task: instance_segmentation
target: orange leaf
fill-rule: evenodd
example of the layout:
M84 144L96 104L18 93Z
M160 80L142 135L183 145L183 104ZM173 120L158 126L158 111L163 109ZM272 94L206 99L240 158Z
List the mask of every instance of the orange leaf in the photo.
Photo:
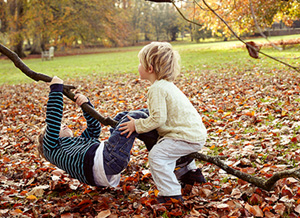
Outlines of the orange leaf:
M156 188L154 191L155 196L157 197L159 192Z
M8 157L4 156L3 158L3 162L6 163L10 162L10 159Z
M18 209L16 209L10 213L13 215L19 216L20 213L23 213L22 210Z
M24 195L28 193L29 192L25 190L21 192L20 195L24 196Z
M92 201L90 200L83 200L77 205L79 206L85 204L92 204Z
M31 200L36 200L37 198L37 197L33 195L30 195L26 197L26 199Z
M251 116L254 116L255 112L253 111L249 112L248 111L245 115L253 117Z
M224 130L220 129L215 133L219 133L224 132L222 131Z

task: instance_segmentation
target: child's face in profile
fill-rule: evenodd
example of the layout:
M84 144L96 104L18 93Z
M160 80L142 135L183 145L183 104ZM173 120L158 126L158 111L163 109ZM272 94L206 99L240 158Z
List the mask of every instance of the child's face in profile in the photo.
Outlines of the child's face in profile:
M138 67L138 70L140 75L140 79L147 79L147 75L148 77L147 72L141 63L140 63Z
M67 125L62 125L61 128L59 135L59 137L73 137L73 133L70 128L69 129Z

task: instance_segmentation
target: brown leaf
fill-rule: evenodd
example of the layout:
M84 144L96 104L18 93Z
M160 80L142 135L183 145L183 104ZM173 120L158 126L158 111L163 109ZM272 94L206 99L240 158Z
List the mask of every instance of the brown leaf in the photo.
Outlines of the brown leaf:
M98 218L105 218L111 215L111 211L109 209L107 210L102 211L95 217Z
M278 215L276 215L269 211L266 211L265 213L265 217L268 218L278 218L281 216L277 214Z
M300 203L299 206L298 204L294 210L298 213L300 214Z
M292 198L294 195L293 191L288 187L285 185L284 185L281 191L281 195L284 196L289 196L287 197Z
M274 206L274 210L277 211L275 212L281 215L283 215L284 212L286 207L285 206L283 203L278 203Z
M250 56L253 58L259 59L257 58L259 58L259 54L258 51L260 50L260 46L255 43L256 42L251 41L250 42L246 42L246 47Z
M194 208L192 208L191 212L190 210L190 215L194 216L198 216L201 214Z
M263 202L263 198L257 194L255 193L250 197L249 202L251 205L259 205Z
M251 214L252 214L257 217L261 217L265 216L263 215L263 211L261 210L259 206L256 205L252 206L247 203L246 202L245 207Z
M202 189L200 189L199 193L201 197L202 197L206 198L212 194L212 191L208 189L204 188Z
M65 214L61 214L61 218L72 218L75 216L73 214L69 213L63 213Z

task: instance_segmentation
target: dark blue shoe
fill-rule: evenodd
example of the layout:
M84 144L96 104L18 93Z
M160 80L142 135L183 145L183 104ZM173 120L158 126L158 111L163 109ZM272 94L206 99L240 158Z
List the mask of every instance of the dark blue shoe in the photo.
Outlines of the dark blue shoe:
M200 168L195 169L197 170L191 170L186 173L187 174L182 175L179 179L180 182L183 186L187 184L194 185L195 181L197 183L205 183L207 182L205 178L202 173Z

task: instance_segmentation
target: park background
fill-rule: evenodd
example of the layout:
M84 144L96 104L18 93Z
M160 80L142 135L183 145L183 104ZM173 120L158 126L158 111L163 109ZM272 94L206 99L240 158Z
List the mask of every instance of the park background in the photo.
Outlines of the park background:
M228 29L202 2L176 1L176 5L188 19L200 25L191 24L182 18L173 4L144 1L77 1L73 0L59 1L1 1L0 3L0 42L18 54L32 70L52 76L56 75L62 77L66 84L76 85L78 91L88 96L102 115L112 117L118 112L146 107L146 93L149 83L138 80L138 50L151 41L169 41L182 56L182 74L175 83L189 98L202 116L209 133L207 145L203 150L203 154L227 156L225 163L244 172L267 179L276 172L299 167L300 117L299 72L261 54L259 59L254 59L249 56L244 44L235 37ZM36 156L35 139L44 123L48 86L42 82L35 83L12 64L5 56L0 55L1 136L0 173L1 180L0 193L0 214L4 217L18 216L23 217L95 217L223 217L298 217L300 212L300 183L294 178L280 179L272 191L262 190L233 176L206 162L198 162L208 180L207 184L201 185L197 184L185 190L185 205L175 204L160 205L155 202L156 189L150 176L147 161L147 151L141 142L137 140L132 151L132 160L118 188L97 189L80 183ZM299 1L207 1L226 21L242 39L254 42L261 46L261 50L293 66L299 67L299 7ZM77 136L85 126L79 110L71 101L66 99L64 115ZM51 47L55 46L55 55L52 61L41 61L41 53ZM108 138L108 127L104 127L101 138Z

